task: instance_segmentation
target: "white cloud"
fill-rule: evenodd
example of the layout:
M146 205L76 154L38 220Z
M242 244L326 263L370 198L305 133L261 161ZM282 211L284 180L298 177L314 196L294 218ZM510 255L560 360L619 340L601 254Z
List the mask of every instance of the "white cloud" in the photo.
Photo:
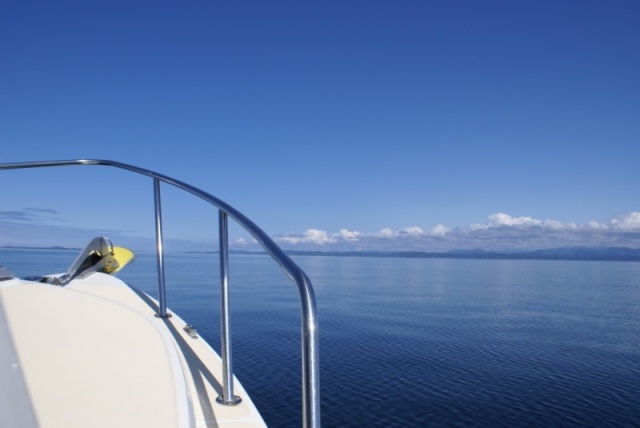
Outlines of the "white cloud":
M557 227L561 223L554 221L542 221L528 216L514 217L504 213L496 213L488 216L488 222L483 224L474 224L469 226L469 229L474 230L485 230L491 228L500 227L523 226L528 227L546 225L552 227Z
M316 229L308 229L300 235L288 235L274 238L279 242L292 244L296 245L297 244L310 243L322 245L325 244L335 243L336 239L331 236L325 231L320 230Z
M603 224L599 223L595 221L590 221L585 225L587 228L594 229L599 229L606 230L607 228L607 226Z
M373 233L342 229L337 234L311 228L299 235L289 235L276 238L282 245L291 244L299 246L303 244L310 249L321 246L326 250L338 250L422 251L433 252L449 251L456 249L479 249L499 251L514 251L576 246L624 246L636 248L640 247L640 212L633 212L615 217L606 223L591 221L585 224L565 223L555 220L542 220L527 216L515 217L505 213L496 213L489 216L486 223L453 228L439 224L428 231L418 226L413 226L395 229L385 228Z
M0 220L4 220L12 222L20 222L30 224L45 224L54 221L61 221L57 217L59 213L55 209L41 208L25 208L21 210L7 211L0 211Z
M395 235L394 231L390 228L385 228L381 230L376 234L373 235L376 236L386 238L393 238Z
M364 236L369 236L386 238L409 237L413 236L414 237L425 235L425 233L423 229L417 226L413 226L394 230L390 228L385 228L376 233L368 235L358 232Z
M444 236L451 230L445 226L438 224L440 225L435 226L431 231L431 235L436 236Z
M351 241L357 241L361 233L357 231L352 231L345 229L341 229L338 234L338 236L346 240Z
M505 226L524 225L539 225L541 222L530 217L513 217L507 214L501 213L497 213L489 216L489 223L493 226L500 226L507 225Z
M411 236L415 236L413 237L424 235L424 230L421 228L417 226L412 226L414 227L406 227L400 230L397 234L396 236L406 235Z
M631 213L620 215L612 219L610 223L612 227L617 228L624 231L640 231L640 212L631 212Z
M568 228L569 229L576 229L577 225L574 223L570 223L564 224L558 221L552 220L546 220L544 223L545 227L556 230L560 230Z

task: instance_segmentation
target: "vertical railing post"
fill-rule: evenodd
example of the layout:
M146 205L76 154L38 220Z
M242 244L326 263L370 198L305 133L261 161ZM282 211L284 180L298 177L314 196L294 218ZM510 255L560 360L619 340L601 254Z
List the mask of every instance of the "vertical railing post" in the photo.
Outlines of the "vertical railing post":
M157 260L158 282L158 295L159 307L156 316L162 318L166 318L172 315L167 314L166 305L165 279L164 268L163 240L162 225L161 199L160 194L160 181L158 178L154 178L154 195L155 215L156 237L156 250Z
M227 405L234 405L241 402L241 398L233 394L233 379L232 356L230 326L229 305L229 261L228 238L228 217L226 212L219 210L219 244L220 264L221 286L221 352L223 375L223 394L216 399L219 403Z
M303 276L304 291L301 295L302 311L302 366L303 428L320 428L320 409L319 354L318 323L316 309L315 296L310 282L304 273Z
M222 327L223 395L216 399L223 404L233 404L240 402L240 398L233 395L233 378L229 321L228 266L228 232L227 219L228 215L253 236L274 260L278 262L298 288L301 297L303 321L302 326L302 378L303 428L320 428L320 419L319 344L315 297L311 283L306 276L267 235L247 218L223 201L190 185L152 171L117 162L105 160L77 159L79 160L11 163L0 163L0 170L78 165L102 165L120 168L154 178L154 186L159 297L158 317L169 317L166 307L162 223L160 192L160 181L165 182L199 197L219 208L221 281L222 289Z

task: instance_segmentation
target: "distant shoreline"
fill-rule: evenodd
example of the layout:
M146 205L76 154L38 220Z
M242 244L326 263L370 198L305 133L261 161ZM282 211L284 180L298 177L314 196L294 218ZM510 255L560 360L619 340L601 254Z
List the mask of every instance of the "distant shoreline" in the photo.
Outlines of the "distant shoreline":
M0 249L18 249L23 250L21 249L28 250L75 250L79 251L82 249L74 247L51 246L47 247L33 246L0 246Z
M568 248L556 248L519 252L499 252L479 250L454 250L446 252L394 251L314 251L284 250L289 256L320 256L343 257L361 257L410 258L451 259L481 259L526 260L562 260L605 261L640 261L640 249L620 247L587 248L581 247L572 247ZM231 254L264 255L264 252L260 252L237 250L230 250ZM217 254L217 251L188 251L183 253Z
M290 256L314 256L337 257L404 258L451 259L480 259L511 260L565 260L588 261L640 261L640 249L636 249L624 247L603 247L599 248L577 247L570 247L566 248L556 248L519 252L502 252L479 250L455 250L444 252L396 251L316 251L284 250ZM29 250L65 250L80 251L80 248L56 246L46 247L12 246L0 246L0 249ZM259 251L230 250L230 254L257 255L266 255L266 253ZM217 254L219 251L177 251L181 254Z

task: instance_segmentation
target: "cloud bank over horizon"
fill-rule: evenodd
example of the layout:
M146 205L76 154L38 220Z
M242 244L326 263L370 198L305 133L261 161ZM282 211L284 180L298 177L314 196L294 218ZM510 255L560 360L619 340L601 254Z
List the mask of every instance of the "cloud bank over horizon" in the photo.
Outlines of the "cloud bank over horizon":
M564 247L619 247L640 248L640 211L616 215L606 222L590 221L584 224L564 223L554 220L541 220L526 216L515 217L501 212L490 215L485 222L459 227L450 227L440 224L429 229L413 226L395 229L385 228L375 232L356 231L344 228L334 233L312 227L302 232L273 236L274 240L285 249L292 250L325 251L407 251L444 252L454 250L479 250L512 252ZM147 250L153 249L155 245L154 237L139 236L134 230L110 229L91 229L74 227L65 222L55 210L43 208L28 208L15 211L0 211L0 246L52 246L75 247L82 246L94 236L107 236L120 245L126 245ZM172 239L167 247L179 251L209 251L217 249L217 242L195 242L187 240ZM258 244L249 238L232 238L230 239L232 249L259 250Z
M584 224L564 223L554 220L540 220L528 216L514 217L504 213L497 213L490 215L485 223L472 224L464 227L451 228L440 224L428 230L416 226L397 229L385 228L377 232L369 233L345 229L332 233L316 229L309 229L299 234L289 234L275 237L276 242L289 249L338 251L414 251L437 252L457 250L522 251L559 247L585 247L618 246L636 248L640 247L640 211L617 215L605 223L591 221Z

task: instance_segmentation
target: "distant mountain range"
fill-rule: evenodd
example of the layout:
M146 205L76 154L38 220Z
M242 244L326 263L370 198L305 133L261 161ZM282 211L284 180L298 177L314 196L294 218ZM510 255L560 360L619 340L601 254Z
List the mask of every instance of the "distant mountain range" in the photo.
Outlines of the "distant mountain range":
M640 248L636 249L624 247L567 247L563 248L554 248L528 251L506 252L479 250L454 250L443 252L397 251L311 251L288 250L284 252L290 255L303 256L329 256L352 257L387 257L420 258L474 259L511 259L534 260L598 260L621 261L640 261ZM0 248L15 249L80 250L75 248L55 247L35 247L13 246L4 246ZM229 252L236 254L260 255L265 253L252 251L233 250ZM215 253L215 251L211 252L191 251L191 253Z
M79 248L72 247L52 246L47 247L37 246L13 246L7 245L9 246L0 246L0 248L9 249L32 250L82 250Z
M478 250L455 250L444 252L427 252L411 251L389 252L374 252L370 251L360 252L353 251L347 252L296 251L287 251L289 255L339 256L364 257L393 257L416 258L478 259L506 259L539 260L593 260L640 261L640 249L635 249L623 247L600 247L596 248L582 247L570 247L566 248L554 248L528 251L512 252L505 252Z

